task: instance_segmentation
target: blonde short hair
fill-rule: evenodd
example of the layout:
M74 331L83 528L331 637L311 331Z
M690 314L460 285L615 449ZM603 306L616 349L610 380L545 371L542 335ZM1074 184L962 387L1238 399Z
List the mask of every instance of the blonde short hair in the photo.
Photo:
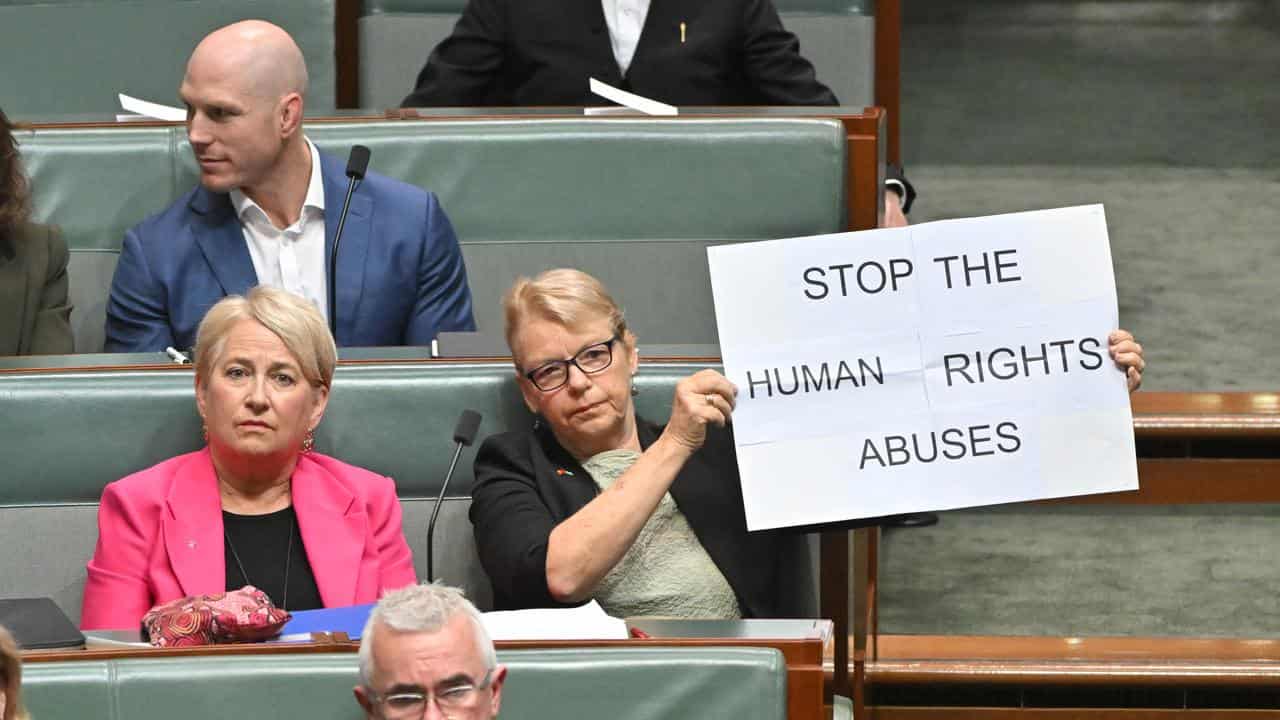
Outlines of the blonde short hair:
M196 375L207 379L215 361L220 354L232 328L242 320L253 320L274 333L298 361L304 376L312 386L331 388L337 355L336 346L325 321L315 306L304 298L284 290L265 286L256 286L244 296L233 295L223 298L208 311L198 328L195 349Z
M513 340L521 325L531 317L552 321L568 327L599 318L607 318L613 332L628 343L628 330L623 311L600 281L587 273L572 268L559 268L545 271L531 279L523 276L519 277L504 296L505 326L506 340L514 355Z
M28 716L23 707L21 700L21 678L22 672L20 655L16 643L4 628L0 626L0 693L4 693L5 701L5 711L1 720L28 720Z
M359 651L359 668L362 686L372 690L373 652L373 637L380 624L397 632L438 633L454 616L465 615L471 622L477 651L484 660L486 668L491 670L497 666L496 652L478 609L467 599L461 589L436 582L409 586L389 592L380 599L368 617L362 633Z

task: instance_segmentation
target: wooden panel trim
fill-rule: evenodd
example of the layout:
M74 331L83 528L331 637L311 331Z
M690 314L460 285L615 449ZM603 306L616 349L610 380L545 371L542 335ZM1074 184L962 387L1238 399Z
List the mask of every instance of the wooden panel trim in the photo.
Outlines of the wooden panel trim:
M88 648L22 651L24 662L46 662L70 660L200 656L204 655L275 654L299 654L333 652L356 652L360 642L347 640L345 633L315 633L313 642L285 643L242 643L173 648L122 646L104 646ZM656 637L607 640L499 640L494 643L497 650L659 647L754 647L778 649L789 667L820 669L824 667L824 648L821 638L670 638Z
M194 370L193 364L159 363L155 364L66 366L29 367L0 369L0 376L9 375L63 373L149 371ZM338 367L389 365L483 365L497 363L510 364L511 356L488 356L483 357L449 358L402 358L339 360ZM655 356L640 358L641 365L674 363L697 364L720 364L720 358L692 356Z
M874 90L875 104L886 109L888 117L887 158L889 162L901 165L900 134L901 102L901 0L877 0L875 14L874 59Z
M1109 493L1041 501L1036 504L1070 504L1077 505L1100 504L1156 505L1226 503L1267 503L1280 502L1280 458L1241 459L1153 458L1138 458L1140 489L1136 491Z
M1131 396L1131 404L1135 413L1149 416L1164 414L1179 415L1238 414L1268 414L1280 418L1280 391L1230 392L1184 391L1177 392L1160 391L1138 391Z
M1280 392L1137 392L1131 398L1135 429L1141 437L1178 438L1218 438L1227 437L1250 438L1280 438Z
M347 640L327 640L322 637L317 637L317 641L301 643L247 643L175 648L131 647L102 647L48 650L26 650L22 652L22 661L28 664L33 663L75 661L92 661L143 658L176 658L197 656L310 654L321 653L352 653L358 651L359 643ZM342 632L341 637L346 639L346 634ZM326 636L319 632L317 636Z
M850 533L846 531L828 531L820 534L819 603L819 614L833 622L833 637L846 638L851 636L849 601L852 597L850 586ZM824 695L824 704L832 704L832 696L836 694L855 697L849 671L850 644L834 642L833 649L834 682L828 685Z
M885 137L885 112L878 107L865 108L863 115L839 117L846 129L847 166L846 187L847 231L876 229L882 222L886 148ZM870 198L875 198L871 206L866 203Z
M1155 415L1134 417L1135 430L1143 437L1156 438L1219 438L1227 437L1280 439L1280 417L1265 415L1227 415L1207 414L1203 415Z
M877 639L880 658L866 662L867 685L1059 685L1173 687L1274 687L1280 684L1280 639L1211 638L939 636L881 635Z
M986 660L1154 661L1165 660L1208 661L1269 661L1280 663L1280 639L1106 636L1072 637L1052 636L932 635L889 635L880 635L880 659L893 661L916 660L959 660L980 658Z
M336 108L359 108L359 39L358 22L362 4L361 0L336 0L334 33L335 45L335 92Z
M1055 685L1173 687L1196 686L1234 687L1271 687L1280 684L1280 663L1167 663L1113 662L1109 663L1026 661L882 661L867 664L867 684L916 685L961 684L966 685Z
M999 707L921 707L879 706L869 708L869 719L874 720L1079 720L1082 716L1092 720L1211 720L1219 718L1238 718L1242 720L1258 718L1276 718L1276 710L1234 709L1189 709L1179 708L1157 709L1135 708L1021 708Z

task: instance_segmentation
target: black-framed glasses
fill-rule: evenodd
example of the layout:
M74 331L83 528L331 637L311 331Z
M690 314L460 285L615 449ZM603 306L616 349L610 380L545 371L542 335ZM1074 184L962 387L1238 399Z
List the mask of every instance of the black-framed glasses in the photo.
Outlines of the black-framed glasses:
M612 347L621 337L616 334L607 340L584 348L570 359L551 361L525 373L525 377L530 380L539 391L547 392L555 390L568 383L571 366L575 366L585 374L596 374L606 369L613 363Z
M490 685L494 670L491 666L478 684L462 683L432 692L397 692L384 695L374 692L369 693L373 702L382 706L382 714L388 720L416 720L425 716L429 702L433 699L442 714L447 718L454 717L456 713L472 709L479 698L479 692Z

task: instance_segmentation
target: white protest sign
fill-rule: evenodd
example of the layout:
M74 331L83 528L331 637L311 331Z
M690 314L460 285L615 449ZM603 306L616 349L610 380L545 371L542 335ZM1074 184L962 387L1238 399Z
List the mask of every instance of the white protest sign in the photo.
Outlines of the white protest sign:
M1125 376L1109 356L1107 335L1118 326L1116 292L1103 207L1096 205L931 223L899 228L710 247L708 257L725 374L740 389L733 418L748 528L752 530L839 521L884 515L1138 489L1131 414Z

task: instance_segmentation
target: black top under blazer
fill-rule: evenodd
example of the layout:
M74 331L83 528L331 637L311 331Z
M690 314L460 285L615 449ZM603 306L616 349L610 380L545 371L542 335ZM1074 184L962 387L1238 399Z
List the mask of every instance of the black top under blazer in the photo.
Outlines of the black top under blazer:
M416 88L402 103L405 107L454 106L492 106L601 105L610 103L589 92L588 81L591 76L620 88L677 106L796 105L837 105L835 94L816 79L814 66L800 55L798 39L784 28L771 0L652 0L633 59L624 77L616 61L600 0L469 0L452 34L435 48L417 79ZM685 26L683 43L680 26Z
M537 430L502 433L486 439L477 453L470 515L481 562L493 585L496 610L566 606L552 598L546 579L546 561L549 537L554 527L591 501L600 492L593 479L545 427ZM668 490L699 540L735 592L744 617L785 617L805 614L797 599L805 592L791 586L791 580L808 572L804 536L779 530L747 533L737 464L731 431L709 426L705 445L690 457ZM663 428L638 419L638 433L642 448L649 448Z

